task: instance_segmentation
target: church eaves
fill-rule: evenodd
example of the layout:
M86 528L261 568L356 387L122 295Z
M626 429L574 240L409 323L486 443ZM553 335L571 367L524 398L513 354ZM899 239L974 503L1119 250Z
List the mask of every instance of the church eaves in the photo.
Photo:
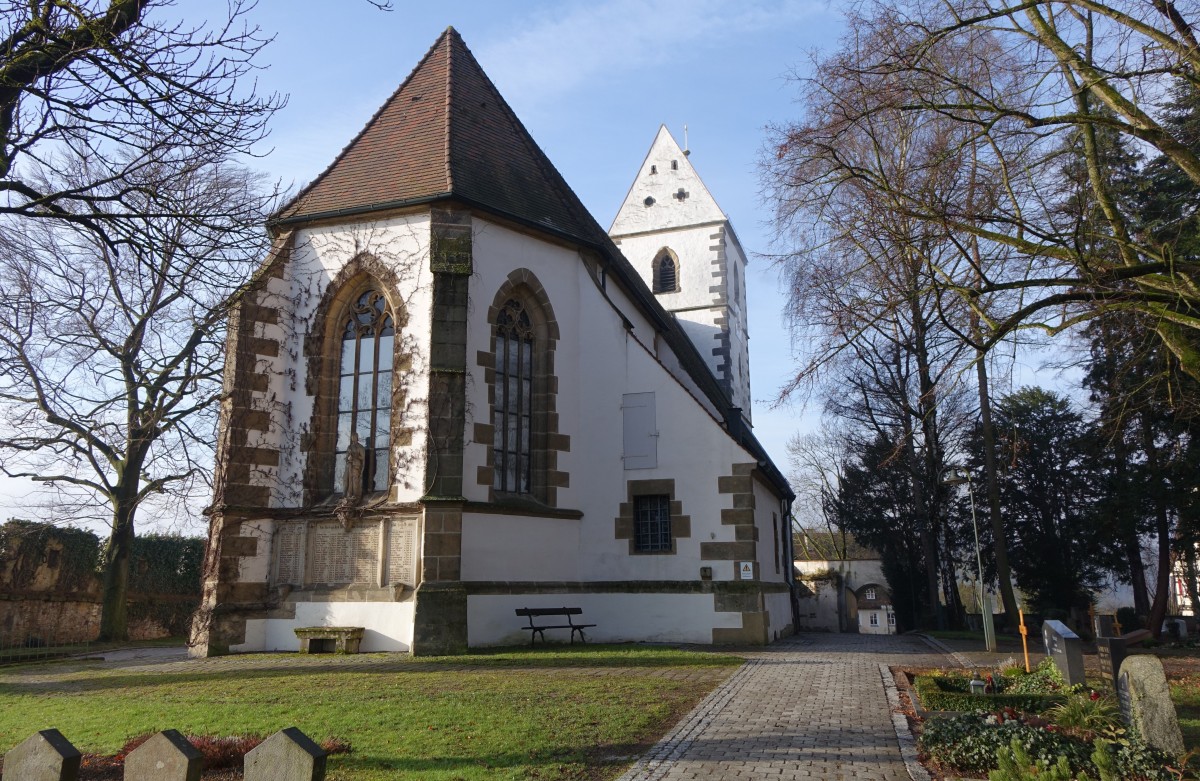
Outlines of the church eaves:
M271 223L278 225L375 212L389 209L453 199L588 245L604 245L606 236L526 130L453 28L447 28L404 82L325 171L276 214Z

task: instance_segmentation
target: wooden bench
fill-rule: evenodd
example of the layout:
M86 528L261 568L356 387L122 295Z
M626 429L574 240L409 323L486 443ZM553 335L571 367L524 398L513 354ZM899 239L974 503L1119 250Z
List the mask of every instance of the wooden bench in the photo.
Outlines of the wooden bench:
M577 632L582 643L586 642L583 631L586 628L591 628L597 626L593 624L575 624L571 617L582 615L582 609L577 607L562 607L560 608L523 608L515 610L516 616L525 617L529 620L529 626L521 628L531 631L531 646L535 645L535 637L540 634L544 643L546 642L544 631L548 629L571 629L571 644ZM550 616L562 616L566 618L568 624L535 624L534 619Z
M304 627L293 629L300 642L300 653L306 654L315 653L355 654L359 652L359 648L364 632L364 627Z

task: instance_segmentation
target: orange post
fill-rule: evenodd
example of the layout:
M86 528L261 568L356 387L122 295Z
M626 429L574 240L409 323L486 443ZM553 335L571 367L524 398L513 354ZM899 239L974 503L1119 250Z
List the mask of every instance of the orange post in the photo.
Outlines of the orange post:
M1024 656L1025 669L1027 673L1031 673L1027 641L1028 630L1024 622L1023 609L1019 608L1019 631L1022 641Z

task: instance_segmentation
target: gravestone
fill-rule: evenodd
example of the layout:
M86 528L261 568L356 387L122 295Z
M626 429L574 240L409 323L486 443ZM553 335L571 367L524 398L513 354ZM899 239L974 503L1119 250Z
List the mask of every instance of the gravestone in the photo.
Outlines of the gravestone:
M34 734L4 755L4 776L21 781L75 781L80 767L81 754L57 729L47 729Z
M1162 664L1157 657L1150 655L1135 655L1127 657L1122 663L1117 683L1118 699L1123 717L1135 733L1147 743L1177 758L1184 753L1183 741Z
M1093 633L1096 638L1112 637L1117 636L1116 627L1116 616L1112 614L1096 614L1093 619Z
M1059 620L1046 620L1042 626L1043 643L1046 655L1052 659L1068 685L1084 684L1085 680L1081 638Z
M291 727L276 733L245 755L244 764L244 781L323 781L325 777L327 752L297 728Z
M1106 682L1115 689L1122 661L1126 658L1128 645L1125 639L1118 637L1098 637L1096 641L1098 657L1101 675Z
M152 737L128 755L125 762L124 781L199 781L202 770L202 754L176 730L165 730Z

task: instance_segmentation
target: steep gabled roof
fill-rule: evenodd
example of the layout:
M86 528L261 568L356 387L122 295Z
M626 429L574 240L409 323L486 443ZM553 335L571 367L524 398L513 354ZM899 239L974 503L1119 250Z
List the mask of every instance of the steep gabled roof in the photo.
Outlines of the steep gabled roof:
M604 243L603 232L514 114L454 29L447 28L409 76L333 163L274 216L273 223L290 223L335 216L356 214L453 198L588 244Z

